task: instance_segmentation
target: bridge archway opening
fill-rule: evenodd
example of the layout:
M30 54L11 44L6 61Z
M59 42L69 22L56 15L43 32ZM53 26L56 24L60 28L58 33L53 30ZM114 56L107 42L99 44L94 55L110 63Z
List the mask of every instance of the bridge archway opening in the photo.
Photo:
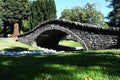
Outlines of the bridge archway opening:
M73 35L68 33L64 31L53 29L51 30L44 31L43 33L42 33L35 39L36 45L42 47L50 49L58 50L71 51L76 50L76 48L74 47L72 47L64 45L60 45L61 40L66 39L64 38L68 35L75 37ZM81 45L80 41L74 39L74 41L79 42Z
M74 39L72 38L68 38L66 37L71 35L68 35L66 36L62 39L59 41L58 45L61 46L66 47L72 50L76 50L74 51L79 50L83 50L83 47L81 45L81 43L80 43Z

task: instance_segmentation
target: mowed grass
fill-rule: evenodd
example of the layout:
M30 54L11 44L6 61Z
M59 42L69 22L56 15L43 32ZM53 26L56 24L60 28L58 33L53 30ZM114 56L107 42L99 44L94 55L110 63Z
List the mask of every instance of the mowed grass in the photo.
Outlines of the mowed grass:
M22 55L12 56L4 55L0 55L0 80L120 80L120 49L115 49L113 50L99 50L93 51L95 50L87 51L81 51L71 52L67 52L60 54L61 53L49 55ZM3 40L4 44L0 42L0 44L5 45L4 47L10 48L14 50L17 49L13 47L15 47L22 48L23 50L27 48L29 49L28 45L22 44L23 43L8 41L6 44ZM17 43L15 44L13 46L13 43ZM7 46L9 45L10 47Z
M10 50L15 51L28 50L38 50L38 48L32 47L28 45L18 42L14 40L8 39L10 40L6 39L2 39L1 41L0 39L0 50Z
M90 52L69 52L69 53L50 55L33 55L21 56L23 55L15 56L7 56L1 55L0 58L0 80L120 80L120 56L116 55L113 55L112 52L108 54L107 52L100 54L102 53L100 53L96 55L95 53L93 54Z
M81 46L79 42L72 40L61 40L59 43L59 45L72 47L77 47Z
M13 40L4 39L0 40L0 50L10 50L14 51L27 50L40 50L38 48L32 47L28 45L18 42L14 40ZM59 43L59 45L71 47L76 47L80 46L80 43L72 40L61 40Z

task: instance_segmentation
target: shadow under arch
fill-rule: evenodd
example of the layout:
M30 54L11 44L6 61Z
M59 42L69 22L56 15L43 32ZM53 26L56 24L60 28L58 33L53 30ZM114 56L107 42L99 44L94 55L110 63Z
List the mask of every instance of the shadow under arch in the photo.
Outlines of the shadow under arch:
M88 50L88 48L84 41L77 35L73 32L68 29L63 27L59 27L59 28L55 26L49 25L49 26L44 28L40 34L36 37L33 43L36 43L34 44L41 47L50 48L48 49L62 50L69 50L71 49L64 46L60 46L58 45L59 41L65 37L67 35L73 36L71 37L82 45L81 46L85 49L83 50Z

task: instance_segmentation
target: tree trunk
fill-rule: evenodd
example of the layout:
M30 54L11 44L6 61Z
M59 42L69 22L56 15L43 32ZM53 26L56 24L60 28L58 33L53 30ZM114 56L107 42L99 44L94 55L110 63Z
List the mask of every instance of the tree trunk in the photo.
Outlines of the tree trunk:
M14 33L13 31L13 37L18 37L19 33L19 23L14 23L14 28L13 26L14 31L13 29Z

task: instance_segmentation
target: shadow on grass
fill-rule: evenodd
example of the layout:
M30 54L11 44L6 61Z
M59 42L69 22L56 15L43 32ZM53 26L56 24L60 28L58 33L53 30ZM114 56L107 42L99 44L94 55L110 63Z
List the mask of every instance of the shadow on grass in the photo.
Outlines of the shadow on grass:
M36 55L18 56L0 56L0 79L3 80L44 80L42 79L45 75L43 74L46 74L46 76L52 75L53 76L60 76L61 74L65 75L67 74L71 75L71 72L68 70L67 70L60 68L48 66L46 65L51 65L55 64L64 65L74 66L87 68L87 67L92 66L99 66L103 68L102 70L103 74L106 74L116 76L120 76L120 57L116 57L116 56L110 54L108 55L100 55L92 54L92 55L88 53L82 52L82 54L79 54L79 52L76 54L67 54L49 55ZM34 78L38 76L42 77L40 79L36 79ZM74 80L75 80L74 77L72 77L67 80ZM65 80L67 79L53 79L52 80ZM48 79L50 80L52 79Z
M7 48L3 50L5 51L24 51L28 50L28 48L18 47L13 47L11 48Z

